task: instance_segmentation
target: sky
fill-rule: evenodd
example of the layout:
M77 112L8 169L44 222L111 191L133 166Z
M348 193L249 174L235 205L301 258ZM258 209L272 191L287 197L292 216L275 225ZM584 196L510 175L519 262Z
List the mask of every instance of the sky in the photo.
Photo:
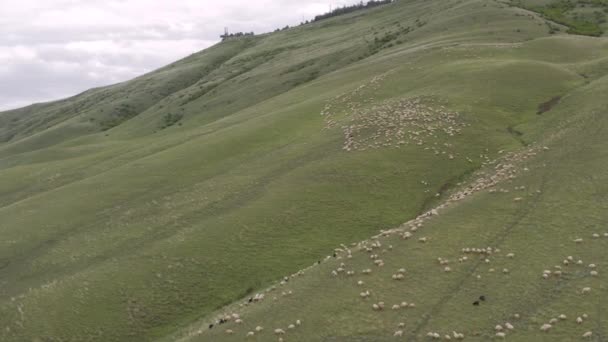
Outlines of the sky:
M108 85L127 80L175 61L216 43L225 26L233 32L241 31L263 33L287 25L293 25L327 11L330 7L356 3L360 0L115 0L0 0L0 111L67 97L97 86Z

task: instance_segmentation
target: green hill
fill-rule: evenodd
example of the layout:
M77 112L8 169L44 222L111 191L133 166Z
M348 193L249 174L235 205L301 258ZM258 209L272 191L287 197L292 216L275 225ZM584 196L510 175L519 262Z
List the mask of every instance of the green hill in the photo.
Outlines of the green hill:
M284 329L283 341L342 341L427 340L427 334L464 334L466 340L484 341L494 338L499 324L510 341L573 341L592 331L591 340L602 341L608 337L608 318L602 314L607 293L604 270L608 260L606 112L608 83L608 39L575 34L576 23L558 20L546 11L561 8L563 13L605 6L603 1L580 1L566 9L560 1L402 0L389 5L347 14L271 34L228 40L161 69L128 82L89 91L66 100L0 113L0 341L242 341L252 331L251 341L275 341L274 329ZM216 323L222 316L239 314L243 322ZM391 309L402 302L415 303L415 307ZM557 320L547 332L539 330L553 318ZM263 292L266 298L249 303L249 299ZM383 311L372 308L384 301Z

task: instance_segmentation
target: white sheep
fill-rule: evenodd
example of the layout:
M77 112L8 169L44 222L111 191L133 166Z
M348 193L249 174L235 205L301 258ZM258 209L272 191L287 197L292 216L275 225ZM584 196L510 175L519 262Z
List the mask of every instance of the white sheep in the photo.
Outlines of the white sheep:
M444 272L448 273L452 271L452 269L451 268L446 266L444 269Z
M566 320L567 318L568 317L564 314L560 314L558 318L561 320Z
M552 325L550 324L543 324L540 329L540 330L545 332L549 331L552 327Z
M590 331L585 332L582 336L584 338L591 338L593 335L594 334Z
M234 333L231 329L227 329L225 332L226 334L231 335Z
M286 332L282 329L278 328L274 330L274 334L277 335L284 335L285 333Z
M495 331L502 331L504 328L500 325L496 325L495 327Z
M507 323L506 321L505 326L508 330L513 330L514 328L514 326L508 322Z
M582 294L586 294L591 292L591 288L589 287L584 287L582 290Z
M396 337L401 337L403 336L403 332L402 330L398 330L394 332L393 336Z
M263 327L261 326L257 326L255 329L256 332L259 332L263 331Z
M507 256L507 258L514 258L515 256L515 254L513 253L508 253Z
M299 320L296 320L295 324L297 325L295 326L301 326L302 323L301 320L297 319Z
M295 325L294 324L290 324L288 327L289 330L291 330L295 329Z
M497 332L496 335L496 337L501 338L505 338L506 336L507 335L503 332Z
M256 334L252 331L249 331L246 335L246 337L252 337Z
M583 318L579 316L578 318L577 316L576 323L578 324L582 324L583 322Z
M357 282L358 287L359 286L365 285L364 284L364 282L360 280Z
M584 240L582 238L578 238L574 240L574 242L579 244L583 242Z
M554 318L553 318L549 320L549 324L553 325L557 323L558 321L558 319Z

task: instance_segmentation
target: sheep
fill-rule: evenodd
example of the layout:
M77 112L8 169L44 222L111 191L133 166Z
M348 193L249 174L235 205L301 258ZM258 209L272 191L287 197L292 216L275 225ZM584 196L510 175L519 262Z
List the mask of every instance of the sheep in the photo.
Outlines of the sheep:
M502 270L503 274L508 274L509 273L509 269L505 268Z
M256 334L252 331L249 331L246 335L246 337L252 337Z
M589 264L588 267L592 269L594 269L598 266L595 264Z
M297 325L295 326L301 326L302 323L301 320L297 319L299 320L296 320L295 324Z
M393 274L392 277L393 280L402 280L404 279L404 275L402 274Z
M402 274L406 273L406 270L403 268L402 268L398 270L398 273Z
M364 282L360 280L357 282L358 287L359 286L365 285L364 284Z
M582 319L579 315L579 317L577 317L576 322L578 324L582 324L583 322L583 317Z
M278 328L274 330L274 334L277 335L284 335L285 333L286 332L282 329Z
M520 317L520 314L517 314L517 313L512 316L516 319L520 319L521 315Z
M581 294L586 294L590 292L591 292L591 288L590 287L587 287L583 288L581 292L583 293Z
M596 233L592 234L592 237L596 239L599 238L600 238L600 234Z
M582 316L585 320L586 318L587 320L588 316L587 314L583 314Z
M371 274L372 270L370 269L365 269L360 272L363 274Z
M552 327L552 325L550 324L543 324L540 329L540 330L545 332L549 331Z
M465 337L463 333L459 333L455 331L453 331L453 335L455 339L461 340Z
M400 305L396 304L395 304L392 306L392 310L399 310L401 308Z
M237 324L241 324L244 322L240 319L236 319L235 322Z
M496 337L501 338L505 338L506 336L507 335L503 332L497 332L496 335Z
M404 328L405 327L405 323L401 322L398 324L399 329L400 328Z
M557 323L558 321L558 319L554 318L553 318L549 320L549 324L553 325Z
M594 334L590 331L585 332L582 336L584 338L591 338L593 335Z
M508 322L507 323L506 321L505 326L508 330L514 330L514 326Z
M590 270L590 275L593 276L598 276L598 272L594 270L592 270L591 272Z
M572 256L568 256L566 259L570 261L573 261L574 260Z
M422 237L417 240L421 243L425 243L428 242L428 238L426 237Z
M256 332L259 332L263 331L263 327L261 326L257 326L255 329Z
M400 305L402 308L406 308L408 307L408 303L404 301L405 302L401 302Z
M513 253L508 253L507 256L507 258L514 258L515 256L515 254Z
M295 325L294 324L290 324L288 327L289 330L291 330L295 329Z
M362 292L360 293L360 297L364 298L363 299L367 298L371 295L369 290L368 290L364 292Z
M560 314L558 318L561 320L566 320L567 318L568 317L564 314Z
M582 260L578 260L577 263L577 265L583 265L583 261Z
M396 337L401 337L403 336L403 332L402 330L398 330L394 332L393 336Z
M584 240L582 238L578 238L573 241L578 244L579 244L583 242Z
M496 325L495 327L495 331L502 331L504 328L500 325Z
M449 267L445 267L444 270L444 272L448 273L452 271L453 270Z
M231 335L235 332L232 331L234 330L228 329L225 331L226 334Z

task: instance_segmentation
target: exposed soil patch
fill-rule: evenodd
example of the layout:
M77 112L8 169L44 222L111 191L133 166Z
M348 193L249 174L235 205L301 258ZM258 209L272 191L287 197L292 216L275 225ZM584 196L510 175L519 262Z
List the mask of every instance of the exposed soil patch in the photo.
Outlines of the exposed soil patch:
M552 108L560 102L561 98L561 96L558 96L554 97L550 100L539 105L538 108L537 114L540 115L551 110Z

